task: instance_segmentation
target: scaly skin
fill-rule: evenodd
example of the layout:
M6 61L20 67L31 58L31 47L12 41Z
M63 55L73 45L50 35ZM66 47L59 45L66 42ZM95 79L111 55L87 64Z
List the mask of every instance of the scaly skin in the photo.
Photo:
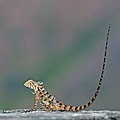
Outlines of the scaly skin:
M80 106L71 106L67 105L62 102L57 101L54 96L53 96L47 92L47 91L44 87L42 82L36 82L32 80L28 80L24 83L24 87L25 86L33 90L34 90L35 94L34 101L34 110L37 110L38 105L39 101L41 102L43 110L48 111L70 111L77 112L85 109L89 107L95 100L98 95L98 94L100 90L103 79L105 67L106 59L108 45L108 41L110 30L110 26L112 25L109 25L107 36L105 44L105 49L104 56L103 60L102 69L100 76L99 82L95 93L88 103L84 105Z

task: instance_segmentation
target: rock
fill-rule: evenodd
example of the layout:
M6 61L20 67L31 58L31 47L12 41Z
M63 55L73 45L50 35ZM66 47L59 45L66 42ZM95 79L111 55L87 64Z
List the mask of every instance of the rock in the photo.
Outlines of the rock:
M8 119L13 120L42 120L40 119L45 120L65 120L65 119L69 120L73 119L71 120L120 120L120 111L111 111L107 110L101 111L88 111L72 112L59 112L61 111L52 112L37 110L39 111L32 111L29 109L17 109L13 110L0 110L0 120L10 120Z

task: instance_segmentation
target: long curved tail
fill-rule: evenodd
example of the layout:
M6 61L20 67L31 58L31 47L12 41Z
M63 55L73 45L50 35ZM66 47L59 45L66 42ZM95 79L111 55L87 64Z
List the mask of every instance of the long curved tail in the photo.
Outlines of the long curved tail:
M103 59L102 68L99 81L95 94L93 96L87 104L80 106L77 108L75 109L78 111L83 110L89 107L95 100L98 95L98 94L100 90L103 79L105 68L107 55L108 43L108 41L110 33L111 23L108 28L107 36L106 39L105 44L104 55Z

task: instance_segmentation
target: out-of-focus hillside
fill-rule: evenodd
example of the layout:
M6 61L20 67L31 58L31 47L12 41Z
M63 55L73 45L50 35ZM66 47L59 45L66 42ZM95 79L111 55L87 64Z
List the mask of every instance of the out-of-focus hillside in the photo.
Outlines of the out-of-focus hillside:
M90 109L105 109L120 110L118 105L120 100L119 92L120 90L119 85L120 87L120 64L119 66L120 56L119 54L120 50L120 42L119 38L120 24L120 1L114 0L104 1L89 0L73 0L52 0L25 0L21 1L17 0L1 0L0 3L0 109L25 108L32 107L33 103L33 95L22 84L29 78L36 80L40 80L44 82L46 88L51 94L56 96L59 100L63 101L67 104L76 105L80 105L86 103L90 98L93 94L96 88L100 73L105 41L107 29L110 22L112 25L109 42L109 51L108 55L107 64L103 85L99 96L94 104Z

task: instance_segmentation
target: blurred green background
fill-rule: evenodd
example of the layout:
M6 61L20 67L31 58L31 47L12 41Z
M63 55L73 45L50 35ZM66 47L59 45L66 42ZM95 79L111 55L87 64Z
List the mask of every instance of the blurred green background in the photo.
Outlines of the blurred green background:
M0 109L32 108L34 99L30 91L23 86L23 84L26 80L30 78L39 81L39 80L43 81L46 89L59 100L64 102L69 105L81 105L86 103L92 96L97 86L101 70L101 66L103 57L104 47L107 29L110 22L112 25L109 42L109 50L107 58L107 65L105 71L105 75L104 80L100 94L95 102L89 109L98 110L104 109L115 110L120 110L120 64L119 65L120 57L120 41L119 37L120 33L120 1L118 0L48 0L0 0Z

